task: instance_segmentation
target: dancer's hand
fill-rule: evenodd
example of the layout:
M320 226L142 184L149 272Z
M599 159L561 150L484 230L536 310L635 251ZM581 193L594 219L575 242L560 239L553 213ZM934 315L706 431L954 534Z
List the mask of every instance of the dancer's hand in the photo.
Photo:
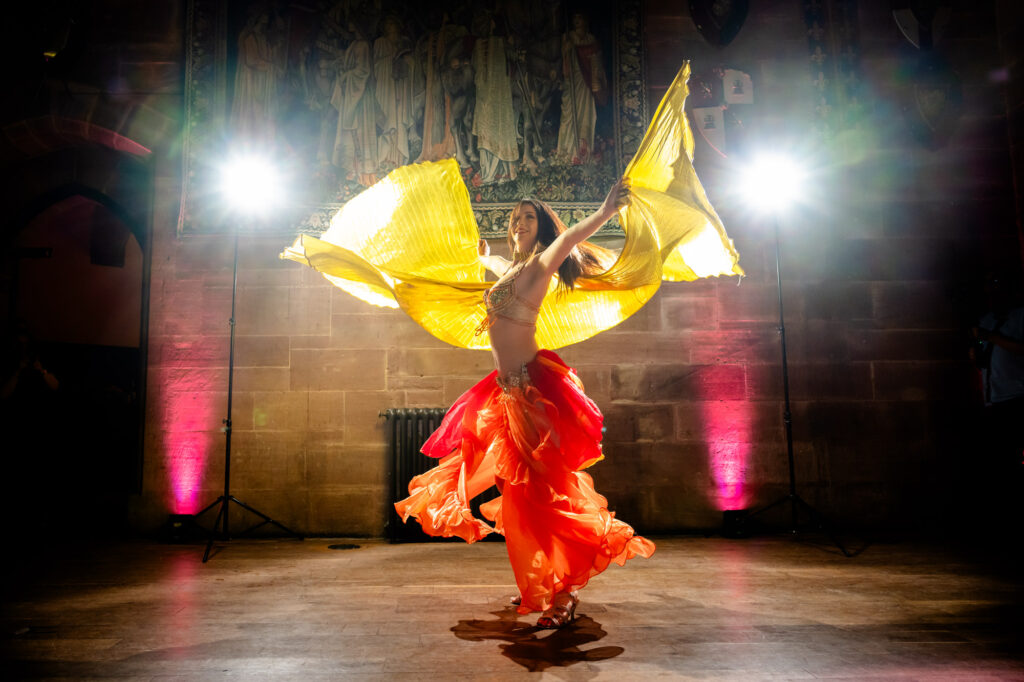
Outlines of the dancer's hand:
M612 187L599 209L560 234L540 255L539 261L547 275L553 275L571 251L571 250L594 234L621 209L631 204L631 181L627 178L620 178Z
M489 256L490 252L489 243L484 239L480 239L478 242L478 252L481 257L485 257Z
M616 214L617 212L631 203L631 186L629 178L620 178L611 188L602 205L600 211L607 219Z

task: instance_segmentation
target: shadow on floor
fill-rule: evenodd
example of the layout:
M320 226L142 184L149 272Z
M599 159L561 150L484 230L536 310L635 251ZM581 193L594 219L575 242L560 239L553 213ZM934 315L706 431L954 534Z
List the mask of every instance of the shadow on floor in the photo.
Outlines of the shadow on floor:
M592 662L613 658L622 654L625 649L617 646L607 646L581 650L581 646L597 641L607 636L601 624L586 615L579 615L574 622L556 630L547 630L519 621L514 607L507 607L503 610L492 612L498 620L463 620L451 628L456 637L470 641L498 640L508 643L499 645L502 654L531 672L540 672L552 667L567 667L580 662Z

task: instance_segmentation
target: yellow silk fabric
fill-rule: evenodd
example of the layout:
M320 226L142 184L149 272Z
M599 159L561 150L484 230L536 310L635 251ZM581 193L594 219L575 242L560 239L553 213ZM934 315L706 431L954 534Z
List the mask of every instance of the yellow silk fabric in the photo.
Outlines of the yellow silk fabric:
M485 281L477 250L479 233L457 161L450 159L401 167L347 203L336 215L321 239L303 235L280 255L315 268L334 284L360 299L380 306L400 307L432 335L458 347L489 349L488 337L473 333L486 313L481 293L492 284ZM620 323L642 307L656 292L662 281L691 281L701 277L744 274L738 263L739 256L707 198L692 165L694 140L684 110L689 72L688 63L680 70L659 106L636 154L625 173L632 183L632 203L618 214L626 237L620 255L604 273L577 279L576 289L567 295L553 293L557 282L553 280L537 320L536 336L539 347L554 349L578 342Z

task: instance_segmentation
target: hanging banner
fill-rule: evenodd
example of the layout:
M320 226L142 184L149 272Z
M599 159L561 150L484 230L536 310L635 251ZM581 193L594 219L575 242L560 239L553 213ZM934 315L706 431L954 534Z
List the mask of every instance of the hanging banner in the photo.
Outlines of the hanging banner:
M724 154L726 141L723 108L719 107L693 108L693 113L695 126L707 142L718 152Z
M725 69L723 77L723 89L724 101L728 104L752 104L754 100L753 93L753 86L751 76L744 72L733 69Z

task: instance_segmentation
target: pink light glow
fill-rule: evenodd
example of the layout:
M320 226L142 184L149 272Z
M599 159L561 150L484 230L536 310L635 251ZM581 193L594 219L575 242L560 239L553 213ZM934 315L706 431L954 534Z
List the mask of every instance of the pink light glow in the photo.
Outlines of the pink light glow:
M717 584L726 596L728 603L737 605L749 604L752 596L749 586L749 578L755 562L751 560L749 546L732 543L725 543L714 548L718 569L715 573ZM752 626L751 615L754 609L747 608L735 608L725 615L725 628L747 633Z
M185 442L180 444L169 453L168 466L170 472L172 497L172 512L178 514L192 514L199 510L198 488L203 476L206 464L206 456L201 450L202 443L190 442Z
M700 404L701 415L704 425L704 435L709 455L709 470L715 486L711 494L720 510L744 509L749 501L749 491L746 484L748 463L751 447L750 438L751 414L750 403L743 401L703 400Z
M202 392L176 392L164 397L164 434L163 439L166 466L170 480L171 498L168 502L173 514L192 514L199 510L202 500L198 498L209 458L210 450L216 439L211 437L216 432L210 432L218 421L212 401L213 394Z
M187 648L197 645L195 597L197 586L197 570L200 564L193 556L183 553L171 557L168 568L168 577L173 589L165 593L169 595L169 603L159 611L164 614L166 626L164 630L169 639L166 650L171 658L182 659L186 657Z

